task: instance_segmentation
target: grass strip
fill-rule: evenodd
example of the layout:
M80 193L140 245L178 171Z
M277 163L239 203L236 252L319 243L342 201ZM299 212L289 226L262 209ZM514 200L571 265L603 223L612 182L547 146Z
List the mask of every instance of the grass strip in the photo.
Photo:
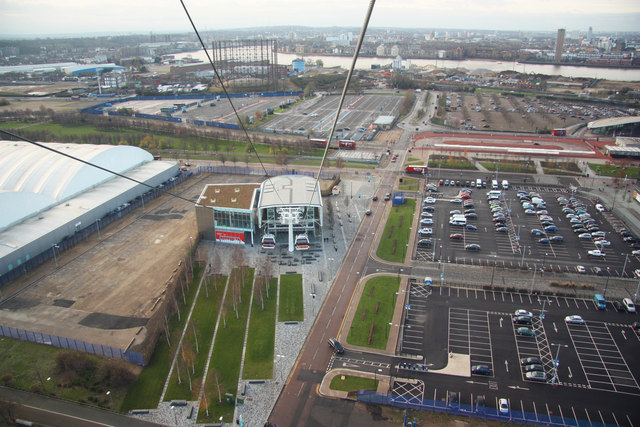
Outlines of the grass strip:
M416 204L416 200L407 198L404 204L392 207L384 229L383 235L379 243L377 250L377 256L385 260L392 262L402 262L405 257L409 240Z
M386 348L387 343L389 336L390 324L392 320L400 281L398 277L388 276L379 276L371 279L366 283L350 328L347 340L347 344L373 348L382 349ZM367 341L373 324L373 333L371 337L371 344Z
M302 274L286 274L280 276L280 290L279 313L278 318L280 322L293 321L304 321L302 284Z
M273 363L274 355L277 292L278 278L271 278L267 296L267 287L263 285L263 278L261 277L256 280L254 292L254 296L249 327L249 331L243 371L243 379L264 379L271 378L273 374Z

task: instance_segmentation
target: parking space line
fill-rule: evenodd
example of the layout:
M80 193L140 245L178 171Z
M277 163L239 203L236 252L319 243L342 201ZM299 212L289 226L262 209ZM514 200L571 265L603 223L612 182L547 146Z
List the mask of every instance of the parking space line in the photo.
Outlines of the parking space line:
M627 413L626 417L629 423L629 426L633 427L633 424L630 419Z
M532 401L534 412L536 419L536 421L539 421L539 419L536 406L535 403L535 401Z
M592 422L588 412L586 408L585 407L585 412L590 425L592 425Z
M599 410L598 409L598 414L599 414L602 421L602 424L605 425L606 425L606 424L602 415L601 411Z
M615 417L615 413L611 412L612 415L617 426L621 426L620 425L618 421L616 415Z

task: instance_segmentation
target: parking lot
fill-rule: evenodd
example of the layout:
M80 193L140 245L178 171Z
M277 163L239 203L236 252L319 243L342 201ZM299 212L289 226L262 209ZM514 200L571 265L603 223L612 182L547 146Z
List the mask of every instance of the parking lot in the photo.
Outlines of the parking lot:
M410 380L398 379L392 387L399 393L405 393L406 402L416 402L422 399L440 404L451 404L452 395L456 405L474 408L479 395L485 397L486 412L517 420L549 421L563 425L578 425L577 419L582 423L598 423L616 425L638 425L640 418L636 406L640 393L640 366L633 363L640 348L640 337L632 330L632 324L640 319L637 313L619 312L608 302L605 310L597 310L593 301L586 299L443 287L426 288L422 283L413 282L406 315L407 323L404 334L403 349L404 353L425 355L424 365L439 369L443 368L443 350L452 356L469 355L471 365L485 365L489 367L488 375L476 375L469 372L445 375L415 370L398 369L397 376ZM522 335L518 330L524 326L514 323L516 309L532 314L531 322L526 328L532 330L532 336ZM526 371L530 369L521 363L526 358L538 359L536 370L542 371L543 380L528 379ZM508 399L510 412L502 415L496 410L499 397ZM565 321L565 316L580 315L584 322L573 324ZM422 340L416 331L422 318ZM407 336L408 326L413 332Z
M348 95L345 100L334 135L335 139L349 139L357 141L367 141L374 133L370 126L379 116L397 116L402 100L402 96L365 94L367 95ZM297 106L285 115L280 115L272 119L261 128L265 131L290 133L327 138L336 116L336 111L339 101L339 96L325 96L306 101L302 104Z
M527 185L520 182L503 191L500 199L490 203L487 199L487 194L492 188L472 188L469 199L464 199L461 191L467 182L475 181L479 176L468 174L461 175L460 186L440 185L437 180L432 183L438 185L438 191L428 195L433 197L430 203L423 203L422 210L429 210L422 215L434 222L420 226L431 229L430 234L418 234L417 242L421 239L431 239L431 245L416 245L415 256L416 260L475 265L494 265L517 269L577 273L577 265L585 266L585 273L617 277L634 277L633 272L640 267L640 259L632 253L633 249L618 232L624 225L609 212L600 212L596 210L594 201L573 195L569 187L555 186ZM558 200L558 195L567 199L575 197L578 203L582 203L594 232L600 231L604 237L602 245L588 233L575 233L587 229L572 228L577 219L569 218ZM526 192L527 196L537 194L545 202L544 209L525 209L518 197L518 191ZM454 212L467 216L467 226L452 225L449 220ZM605 256L593 256L588 253L595 250L601 250Z

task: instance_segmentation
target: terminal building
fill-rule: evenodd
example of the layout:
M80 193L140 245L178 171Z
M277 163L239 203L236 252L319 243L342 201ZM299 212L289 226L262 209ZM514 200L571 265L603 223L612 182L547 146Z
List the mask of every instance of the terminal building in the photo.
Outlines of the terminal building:
M620 117L603 119L592 121L587 124L587 128L592 134L606 136L617 136L640 137L640 116L631 116L629 117Z
M198 231L204 239L236 244L255 244L259 233L261 244L265 236L275 242L288 240L290 250L304 248L302 242L306 239L308 247L308 235L319 233L323 224L323 208L319 185L314 178L301 175L284 175L269 178L260 184L210 184L204 188L196 204L196 214Z

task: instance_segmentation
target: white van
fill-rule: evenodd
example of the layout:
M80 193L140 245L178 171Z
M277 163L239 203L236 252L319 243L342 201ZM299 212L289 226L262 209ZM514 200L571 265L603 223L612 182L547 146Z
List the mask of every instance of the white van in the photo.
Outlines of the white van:
M499 189L498 185L498 181L496 180L492 180L492 188L493 190L497 190Z
M453 215L450 220L449 223L450 225L461 226L466 226L467 224L467 218L463 215Z
M509 184L507 180L503 180L502 182L502 186L503 190L507 190L509 188Z
M479 177L476 181L476 188L481 188L482 186L482 181Z
M491 197L496 196L500 197L501 195L501 191L499 190L492 190L486 193L488 198L493 198Z

